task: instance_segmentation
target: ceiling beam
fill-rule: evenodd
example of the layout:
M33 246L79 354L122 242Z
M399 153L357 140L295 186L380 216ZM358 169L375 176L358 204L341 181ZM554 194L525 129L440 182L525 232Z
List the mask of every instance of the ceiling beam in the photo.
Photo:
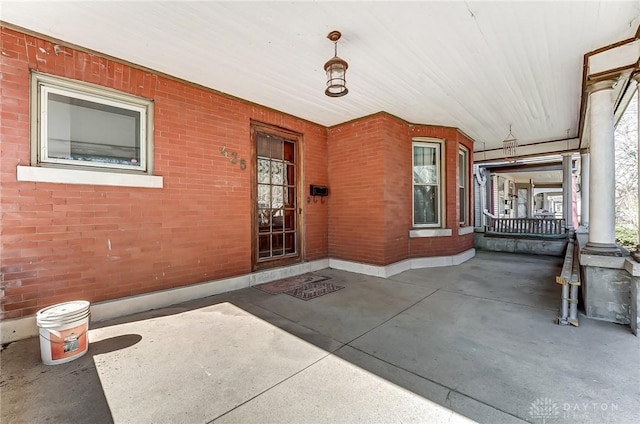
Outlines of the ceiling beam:
M517 147L517 157L507 159L515 160L521 158L531 157L563 153L578 152L579 148L579 138L571 138L569 139L543 142L521 145ZM505 160L505 155L503 149L496 149L477 151L474 152L474 163L492 162L498 160Z
M562 162L553 162L546 164L538 164L534 163L530 164L521 164L499 165L489 165L485 167L494 173L506 173L529 172L540 172L562 170Z

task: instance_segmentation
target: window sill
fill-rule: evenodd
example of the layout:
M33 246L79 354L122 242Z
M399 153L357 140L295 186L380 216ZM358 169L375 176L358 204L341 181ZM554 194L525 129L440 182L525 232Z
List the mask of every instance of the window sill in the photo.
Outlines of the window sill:
M438 228L436 229L414 229L409 231L409 237L412 238L435 237L439 237L452 236L452 229L444 229Z
M52 168L32 166L17 166L17 181L41 182L71 184L81 184L131 187L154 188L163 188L163 177L159 176L155 176L123 173L59 168Z
M466 226L464 227L459 227L458 231L458 235L465 235L473 233L475 230L476 229L472 226Z

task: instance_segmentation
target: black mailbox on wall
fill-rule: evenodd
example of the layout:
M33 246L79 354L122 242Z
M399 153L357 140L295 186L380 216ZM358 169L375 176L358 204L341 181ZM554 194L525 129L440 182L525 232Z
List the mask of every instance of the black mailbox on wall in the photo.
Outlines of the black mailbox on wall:
M328 187L324 186L314 185L310 185L310 195L313 196L319 196L323 197L328 196Z

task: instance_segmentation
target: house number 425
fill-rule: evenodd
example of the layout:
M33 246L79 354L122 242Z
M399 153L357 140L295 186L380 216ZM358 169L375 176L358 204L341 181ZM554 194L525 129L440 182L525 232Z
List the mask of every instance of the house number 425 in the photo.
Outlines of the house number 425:
M239 167L242 171L246 169L246 163L245 159L238 159L238 154L235 152L231 152L226 149L226 145L223 145L220 149L222 156L229 158L229 161L233 164L238 164L239 162Z

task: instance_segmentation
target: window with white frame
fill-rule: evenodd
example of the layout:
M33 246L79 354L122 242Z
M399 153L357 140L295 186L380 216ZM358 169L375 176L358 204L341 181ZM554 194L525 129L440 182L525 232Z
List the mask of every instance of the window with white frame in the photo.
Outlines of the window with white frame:
M136 171L140 173L152 174L152 133L153 105L152 101L90 84L37 73L32 73L31 103L32 111L32 165L56 165L65 167L102 168L117 172Z
M441 227L443 222L442 219L442 195L441 154L441 143L436 142L413 141L413 159L412 163L413 181L413 227Z
M458 180L459 202L459 223L464 226L468 224L468 201L469 197L468 186L468 170L469 166L468 159L468 152L464 147L460 147L458 159Z

